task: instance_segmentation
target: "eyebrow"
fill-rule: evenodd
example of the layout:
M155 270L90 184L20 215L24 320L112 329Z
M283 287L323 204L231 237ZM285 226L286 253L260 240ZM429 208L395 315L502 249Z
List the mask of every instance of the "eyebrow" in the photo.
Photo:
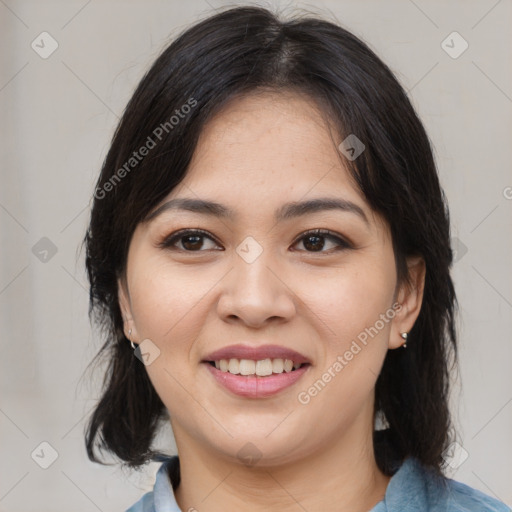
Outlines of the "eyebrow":
M362 208L353 202L344 199L327 197L323 197L301 202L290 202L283 205L277 209L274 215L275 222L278 222L321 211L338 210L355 214L361 218L369 226L369 222ZM170 210L181 210L228 219L232 219L236 217L235 212L229 208L219 203L202 199L190 198L176 198L168 201L147 216L145 220L148 223L164 212Z

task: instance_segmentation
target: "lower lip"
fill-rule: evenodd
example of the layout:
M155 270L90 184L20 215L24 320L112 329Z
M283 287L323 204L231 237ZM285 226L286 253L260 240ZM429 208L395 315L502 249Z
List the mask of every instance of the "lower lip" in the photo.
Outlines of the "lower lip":
M245 376L237 375L222 371L208 363L204 363L217 382L236 395L251 398L263 398L272 396L291 386L301 378L308 369L310 365L304 365L297 369L291 372L285 372L264 377L255 376Z

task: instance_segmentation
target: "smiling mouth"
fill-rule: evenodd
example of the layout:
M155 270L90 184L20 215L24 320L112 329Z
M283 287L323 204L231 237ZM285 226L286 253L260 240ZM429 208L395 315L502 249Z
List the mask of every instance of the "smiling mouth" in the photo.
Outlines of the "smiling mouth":
M309 363L299 363L292 360L279 358L258 360L242 359L230 358L232 359L222 359L214 361L208 361L206 362L221 372L228 373L235 375L246 376L266 377L274 375L278 375L284 373L291 373L302 367L309 366Z

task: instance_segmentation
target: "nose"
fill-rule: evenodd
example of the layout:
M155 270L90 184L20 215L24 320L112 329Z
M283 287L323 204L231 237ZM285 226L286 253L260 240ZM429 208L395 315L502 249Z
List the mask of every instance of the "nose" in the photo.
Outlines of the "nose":
M238 255L234 257L234 267L222 281L222 289L218 304L218 314L226 322L240 322L255 329L271 322L277 323L289 321L296 313L296 303L297 299L291 288L291 283L287 283L282 268L263 251L255 261L248 262Z

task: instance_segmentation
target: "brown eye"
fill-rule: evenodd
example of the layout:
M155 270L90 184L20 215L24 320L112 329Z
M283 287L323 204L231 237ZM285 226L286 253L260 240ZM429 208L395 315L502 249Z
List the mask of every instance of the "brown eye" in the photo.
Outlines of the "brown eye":
M333 245L335 250L347 249L351 247L349 243L327 230L316 229L302 234L300 239L295 244L302 242L307 252L332 252L331 250L324 251L326 244L325 239L335 243Z
M176 249L188 252L199 252L217 247L216 243L212 236L208 232L201 230L181 230L164 239L159 245L160 248ZM214 247L208 247L204 249L205 244L204 239L208 239L214 243ZM181 247L177 245L181 243Z

